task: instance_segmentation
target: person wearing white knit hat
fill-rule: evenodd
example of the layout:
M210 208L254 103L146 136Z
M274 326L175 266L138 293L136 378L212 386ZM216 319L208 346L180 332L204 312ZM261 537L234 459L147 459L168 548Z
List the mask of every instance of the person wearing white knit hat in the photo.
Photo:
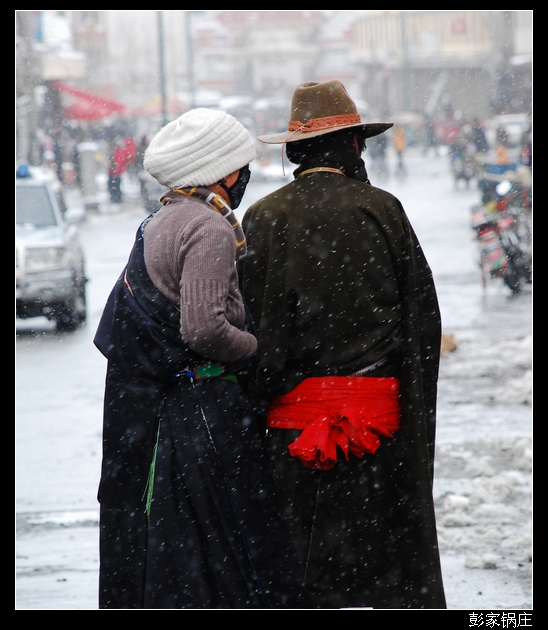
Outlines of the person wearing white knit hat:
M217 183L227 176L250 163L256 156L255 144L244 126L225 111L198 108L184 114L161 129L152 140L144 155L144 167L162 185L171 189L195 186L207 186Z
M232 211L239 204L249 179L249 163L255 156L254 142L243 126L226 112L196 108L168 124L152 140L144 156L144 167L168 190L161 198L162 208L141 223L129 258L108 300L94 342L108 360L103 423L103 455L99 497L101 507L99 608L307 608L309 603L296 553L276 498L274 482L263 452L259 429L251 420L251 405L241 385L257 359L257 340L239 289L236 262L246 256L245 236Z

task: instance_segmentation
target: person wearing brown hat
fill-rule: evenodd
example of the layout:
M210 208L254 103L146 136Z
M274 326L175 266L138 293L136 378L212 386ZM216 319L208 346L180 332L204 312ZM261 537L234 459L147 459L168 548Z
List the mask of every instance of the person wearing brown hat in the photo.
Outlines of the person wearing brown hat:
M371 185L361 155L367 139L388 130L393 123L364 123L341 81L299 84L294 93L287 132L258 137L262 142L284 144L288 159L297 165L292 182L251 205L242 221L249 253L239 264L241 287L257 328L261 358L249 388L256 400L255 412L266 424L266 447L287 522L296 545L314 608L445 608L432 493L438 364L440 352L441 320L432 275L417 238L400 202L391 194Z
M222 111L199 108L186 113L162 128L150 143L144 157L144 167L167 189L161 200L163 207L140 225L128 262L108 298L94 341L108 361L104 405L102 466L99 493L100 535L99 607L103 609L138 608L300 608L309 606L294 546L282 517L272 476L262 450L259 430L252 421L250 404L240 384L256 355L257 341L238 287L236 260L245 255L245 236L232 211L239 204L249 178L248 163L255 158L255 143L248 132L235 118Z

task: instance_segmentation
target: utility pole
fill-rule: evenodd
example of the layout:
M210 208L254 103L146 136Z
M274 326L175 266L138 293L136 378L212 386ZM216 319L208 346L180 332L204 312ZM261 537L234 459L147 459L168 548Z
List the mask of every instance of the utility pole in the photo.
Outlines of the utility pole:
M411 108L410 91L410 73L409 50L407 32L406 11L402 10L400 14L401 35L402 47L402 84L403 96L402 94L403 109L408 112Z
M192 25L191 21L192 17L192 11L188 10L185 13L186 41L187 49L187 63L188 85L190 101L190 108L193 109L196 103L195 92L194 69L193 48L192 29Z
M163 19L163 11L157 11L158 31L159 61L160 87L161 94L162 116L162 125L164 126L168 123L167 116L167 103L165 77L165 63L164 42Z

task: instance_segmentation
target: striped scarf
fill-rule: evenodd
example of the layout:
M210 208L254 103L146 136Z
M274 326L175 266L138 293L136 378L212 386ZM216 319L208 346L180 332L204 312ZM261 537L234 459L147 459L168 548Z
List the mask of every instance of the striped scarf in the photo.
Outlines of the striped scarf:
M235 238L237 249L236 256L236 260L240 260L245 257L247 249L245 236L242 228L233 211L221 196L204 187L194 187L190 188L182 188L176 189L173 191L187 197L195 196L203 200L216 212L222 215L230 224L234 231ZM161 200L164 205L170 200L164 196Z

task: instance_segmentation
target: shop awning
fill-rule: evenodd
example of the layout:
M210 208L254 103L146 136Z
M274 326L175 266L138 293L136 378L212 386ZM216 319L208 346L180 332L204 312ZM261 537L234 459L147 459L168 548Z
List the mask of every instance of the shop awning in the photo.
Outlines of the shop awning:
M98 96L88 92L57 81L52 84L58 90L75 98L75 102L63 107L63 114L65 118L76 120L98 120L109 117L114 114L123 114L128 112L126 106L113 100Z

